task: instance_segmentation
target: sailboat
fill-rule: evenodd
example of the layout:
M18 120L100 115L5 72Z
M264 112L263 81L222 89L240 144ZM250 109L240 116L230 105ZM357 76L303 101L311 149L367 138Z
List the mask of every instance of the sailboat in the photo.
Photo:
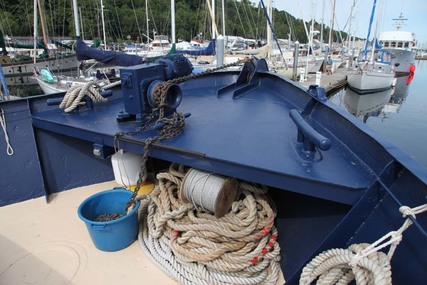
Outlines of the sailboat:
M48 45L45 33L42 41L37 42L37 8L41 9L41 7L37 7L37 0L34 0L34 51L31 50L31 45L27 45L28 56L22 57L19 61L9 55L6 47L3 41L0 41L0 44L3 43L2 49L2 54L0 57L2 67L7 83L12 85L16 85L24 83L30 83L29 77L33 75L33 70L35 67L40 68L48 68L56 72L61 72L75 70L77 69L77 61L75 53L69 53L57 52L55 51L56 47ZM36 50L39 50L41 47L44 51L42 55L38 56ZM3 39L3 34L0 33L0 35ZM54 49L50 49L51 46Z
M360 52L357 63L354 70L350 70L348 74L348 87L359 93L372 93L386 90L392 87L395 74L392 64L392 57L391 53L385 50L381 50L375 39L372 42L372 48L368 49L370 33L375 12L376 4L377 0L374 0L366 42L365 49Z
M84 71L84 75L79 77L55 76L49 68L35 69L34 78L45 94L49 94L62 92L66 92L70 87L78 85L84 85L96 81L98 85L103 86L119 80L119 76L118 67L138 65L144 62L143 58L137 55L132 55L114 51L103 50L89 47L80 37L80 31L77 8L77 2L74 6L74 10L76 29L76 39L75 48L77 57L77 61L95 60L95 63ZM102 68L93 68L99 64L103 64ZM76 61L74 69L79 66ZM105 38L105 29L104 32L104 45L106 41Z

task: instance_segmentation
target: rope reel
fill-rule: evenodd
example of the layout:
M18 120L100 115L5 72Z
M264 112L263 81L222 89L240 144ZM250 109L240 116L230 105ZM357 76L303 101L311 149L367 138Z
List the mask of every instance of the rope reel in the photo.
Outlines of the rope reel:
M226 214L230 210L231 206L235 199L237 194L237 180L233 178L229 178L192 168L186 174L183 180L180 190L180 197L183 202L190 202L201 207L204 211L208 211L214 214L216 218L220 218Z

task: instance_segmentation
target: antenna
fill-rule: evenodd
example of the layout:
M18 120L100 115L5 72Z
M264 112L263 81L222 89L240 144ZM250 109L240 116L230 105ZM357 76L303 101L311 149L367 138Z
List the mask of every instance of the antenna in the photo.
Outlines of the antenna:
M397 30L400 30L402 26L407 25L404 22L408 20L407 18L404 18L402 12L398 18L391 19L396 22L393 24L395 25Z

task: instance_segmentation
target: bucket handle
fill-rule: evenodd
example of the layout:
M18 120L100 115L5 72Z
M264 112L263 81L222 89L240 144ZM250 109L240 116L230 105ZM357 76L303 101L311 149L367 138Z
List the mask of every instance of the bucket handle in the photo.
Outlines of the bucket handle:
M108 225L104 223L102 224L90 224L90 227L98 230L107 229L108 229Z

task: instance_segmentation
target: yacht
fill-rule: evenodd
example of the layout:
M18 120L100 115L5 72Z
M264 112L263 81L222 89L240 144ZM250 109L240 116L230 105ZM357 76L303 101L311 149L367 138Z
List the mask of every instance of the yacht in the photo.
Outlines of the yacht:
M397 76L407 75L414 72L415 68L414 64L416 51L416 45L415 34L409 31L405 31L401 30L402 27L407 19L406 17L405 19L402 14L395 20L396 30L390 31L386 31L382 32L379 36L379 43L382 47L383 50L389 51L392 55L392 63L395 67L395 71Z

